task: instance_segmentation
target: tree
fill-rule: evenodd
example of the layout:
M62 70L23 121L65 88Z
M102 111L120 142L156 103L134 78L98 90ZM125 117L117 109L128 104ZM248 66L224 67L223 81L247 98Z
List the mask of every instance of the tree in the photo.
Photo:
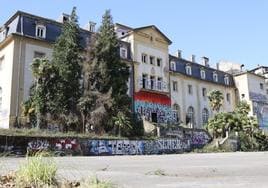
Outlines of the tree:
M86 57L87 61L84 66L84 83L86 83L85 91L84 92L87 97L94 98L91 110L88 122L96 127L105 129L109 131L113 126L113 118L118 115L119 111L128 117L130 113L130 99L127 94L128 89L127 84L129 76L129 70L127 64L121 61L119 51L119 43L114 28L112 17L109 10L107 10L104 15L102 20L102 24L99 29L97 34L92 36L91 39Z
M224 100L223 94L218 90L214 90L210 92L208 96L209 102L210 100L210 105L213 111L219 112L220 109L223 103L223 98Z
M124 129L132 128L131 125L130 119L124 114L126 113L124 113L120 111L119 111L117 115L118 116L113 117L114 123L117 128L118 131L118 135L120 138L121 134L121 130Z
M236 111L237 113L247 115L250 111L250 105L246 103L248 102L244 101L241 101L237 104Z
M53 98L54 92L52 89L55 81L58 79L56 68L46 59L42 59L36 58L31 65L31 68L34 79L34 83L30 90L30 94L29 99L25 102L24 103L23 108L23 112L24 116L28 117L32 123L37 123L34 125L38 128L39 128L43 125L45 125L47 120L46 116L47 114L50 110L50 99Z
M76 13L76 8L74 7L71 14L70 18L65 22L64 21L62 32L54 45L52 59L51 63L55 66L58 72L59 78L54 84L54 88L58 88L55 91L55 95L52 101L54 103L52 111L56 114L63 114L67 115L71 113L75 114L78 101L81 96L81 89L80 85L81 73L81 47L79 41L79 32L78 19Z

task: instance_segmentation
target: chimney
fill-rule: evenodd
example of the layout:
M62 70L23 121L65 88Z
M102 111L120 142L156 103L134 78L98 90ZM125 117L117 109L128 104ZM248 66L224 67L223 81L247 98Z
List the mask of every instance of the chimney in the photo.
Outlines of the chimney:
M209 67L209 58L204 56L203 58L202 56L203 61L203 65L207 67Z
M62 14L59 18L58 21L62 23L63 23L69 20L70 16L70 15L63 13Z
M192 54L190 58L190 61L194 63L197 62L195 60L196 56Z
M95 32L95 28L96 24L95 22L89 21L90 22L86 25L86 29L91 32Z
M181 50L177 50L176 55L177 58L181 59L181 55L182 51Z
M219 69L220 65L219 63L216 63L216 69L219 70L220 70L220 67Z

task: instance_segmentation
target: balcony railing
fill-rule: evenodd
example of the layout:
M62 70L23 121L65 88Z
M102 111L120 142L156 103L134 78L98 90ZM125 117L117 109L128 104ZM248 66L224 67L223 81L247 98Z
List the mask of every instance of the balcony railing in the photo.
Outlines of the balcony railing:
M157 80L151 81L153 80L147 79L139 78L139 88L142 89L142 88L145 89L157 91L166 92L167 90L167 83L163 81L155 81Z

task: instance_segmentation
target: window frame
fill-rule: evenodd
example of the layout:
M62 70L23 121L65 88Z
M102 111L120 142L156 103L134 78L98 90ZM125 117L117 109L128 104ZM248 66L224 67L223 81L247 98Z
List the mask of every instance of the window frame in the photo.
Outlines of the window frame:
M172 83L172 90L175 92L179 91L178 90L178 82L173 80Z
M230 93L226 93L226 100L229 104L231 101L231 94Z
M148 61L148 55L146 53L142 53L141 57L142 61L142 63L147 63Z
M264 84L262 83L260 83L260 89L263 90L264 90Z
M207 108L203 108L202 111L202 125L206 125L204 124L208 123L209 115L209 110Z
M189 95L193 95L193 86L190 84L188 84L188 93Z
M186 74L188 75L192 75L192 67L190 65L186 65L185 70L186 68Z
M127 53L127 49L123 47L120 47L120 57L124 59L127 59L128 54ZM125 51L125 56L121 55L124 54L121 52Z
M150 65L155 65L155 56L150 55L149 58Z
M230 79L228 75L225 75L224 80L225 85L230 85Z
M201 79L205 80L206 78L206 71L203 69L200 70L200 75Z
M0 58L0 71L3 70L4 61L5 59L5 55L2 55Z
M35 35L36 37L45 39L46 37L46 26L42 24L37 24L36 27ZM42 30L42 33L39 32L41 32ZM40 28L40 31L39 30Z
M213 80L214 82L218 82L218 73L214 72L213 73Z
M161 67L162 65L162 58L158 57L157 59L156 57L156 63L158 67Z

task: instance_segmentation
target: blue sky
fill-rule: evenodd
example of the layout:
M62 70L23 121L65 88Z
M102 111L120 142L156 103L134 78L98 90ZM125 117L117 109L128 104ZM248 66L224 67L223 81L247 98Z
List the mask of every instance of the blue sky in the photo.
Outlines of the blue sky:
M156 0L135 0L131 1L115 0L42 0L2 0L0 8L0 23L1 25L13 14L18 10L22 10L37 15L54 19L57 19L62 12L70 13L73 6L76 6L79 19L80 26L84 26L89 20L97 22L99 24L105 9L111 9L114 21L134 27L137 27L154 24L170 38L174 42L170 47L170 53L174 53L178 49L183 50L183 57L187 59L191 54L195 54L198 62L201 56L209 56L211 64L215 64L220 60L227 60L245 64L247 69L251 69L258 65L268 65L268 1L262 0L255 1L251 0L226 0L222 1L204 0L168 0L164 1Z

